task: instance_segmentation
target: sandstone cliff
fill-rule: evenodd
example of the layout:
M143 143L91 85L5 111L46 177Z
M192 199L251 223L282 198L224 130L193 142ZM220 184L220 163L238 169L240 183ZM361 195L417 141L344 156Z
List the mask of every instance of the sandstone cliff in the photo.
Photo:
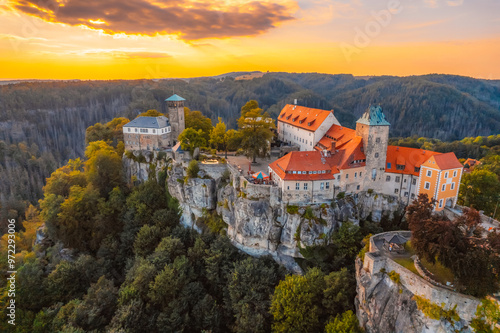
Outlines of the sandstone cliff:
M168 181L169 191L179 202L183 212L181 222L185 226L197 229L196 220L203 215L203 211L215 209L227 225L227 234L235 246L252 255L270 254L279 262L294 271L300 271L293 258L301 257L298 244L302 247L321 244L344 222L349 221L355 223L371 214L374 220L379 220L382 214L391 215L402 208L396 200L390 197L375 194L361 193L356 197L349 197L320 205L310 205L309 212L313 214L307 218L303 216L308 206L296 207L296 211L287 210L287 204L281 200L280 188L270 186L250 184L236 172L231 173L229 179L221 179L226 167L222 165L207 166L201 164L200 178L186 179L184 167L178 163L170 168Z

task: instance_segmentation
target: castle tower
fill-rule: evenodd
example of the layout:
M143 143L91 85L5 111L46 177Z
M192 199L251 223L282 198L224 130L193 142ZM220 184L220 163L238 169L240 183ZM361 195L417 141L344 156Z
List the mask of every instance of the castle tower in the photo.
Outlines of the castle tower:
M384 175L386 164L387 151L390 123L386 120L381 107L379 106L370 106L360 118L356 121L356 135L362 137L364 153L366 157L366 169L364 181L365 188L370 188L376 190L381 185Z
M185 129L184 104L185 99L175 94L170 97L166 99L168 115L172 130L172 139L175 145L180 134Z

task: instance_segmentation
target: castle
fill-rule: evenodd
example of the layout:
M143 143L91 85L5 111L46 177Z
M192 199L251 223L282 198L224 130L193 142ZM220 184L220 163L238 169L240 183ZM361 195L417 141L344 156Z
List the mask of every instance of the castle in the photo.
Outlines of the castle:
M168 113L168 118L164 116L152 117L140 116L123 126L125 149L130 150L158 150L172 147L177 143L177 139L180 133L185 130L184 107L184 103L185 99L175 94L165 100Z
M355 130L341 126L332 111L308 108L296 105L286 105L278 117L278 138L283 142L297 146L301 151L293 151L268 165L272 180L281 188L283 201L290 203L318 203L330 201L341 192L354 193L371 190L375 192L398 197L402 201L408 203L421 193L426 193L437 201L435 210L440 211L446 206L452 207L456 205L463 168L454 153L440 153L419 149L388 145L390 123L386 119L381 106L370 106L357 122Z

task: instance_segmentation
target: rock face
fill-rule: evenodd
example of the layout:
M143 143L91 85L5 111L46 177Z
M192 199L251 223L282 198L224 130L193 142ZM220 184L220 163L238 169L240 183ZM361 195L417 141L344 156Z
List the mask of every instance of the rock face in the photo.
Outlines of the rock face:
M357 259L356 265L357 295L355 301L357 316L360 322L360 326L364 328L367 333L384 333L388 332L403 333L425 333L438 332L442 333L463 332L473 332L466 326L466 322L462 320L453 324L444 319L440 320L434 320L427 317L418 309L416 302L412 299L414 294L407 289L403 284L397 284L390 279L386 273L381 273L369 274L363 267L361 260Z
M287 204L282 202L280 189L276 187L249 183L235 171L231 173L229 179L222 181L223 170L218 166L219 170L214 170L215 167L200 165L201 170L198 178L185 180L185 171L183 166L179 164L171 167L169 173L168 184L171 195L178 199L183 212L181 222L185 226L197 229L196 219L203 215L203 211L216 209L228 226L227 234L235 246L252 255L270 254L278 261L293 271L301 270L292 258L300 258L299 245L303 247L324 244L325 240L344 222L349 221L355 223L371 214L376 222L384 214L391 216L395 212L403 209L399 202L391 197L374 194L362 193L357 196L336 200L331 204L314 205L287 210ZM307 208L308 214L304 217Z

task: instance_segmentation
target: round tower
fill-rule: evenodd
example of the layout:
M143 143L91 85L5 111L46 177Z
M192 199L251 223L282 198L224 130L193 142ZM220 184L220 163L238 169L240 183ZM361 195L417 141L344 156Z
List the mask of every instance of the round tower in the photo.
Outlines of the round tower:
M184 104L185 99L175 94L170 97L166 99L168 116L171 125L172 131L172 139L175 145L180 134L185 129Z
M381 181L384 175L386 163L388 141L390 124L385 118L382 108L379 106L370 106L356 123L356 135L362 137L363 143L363 150L366 157L366 163L365 184L366 188L371 188L375 190L378 188L377 183L373 184L374 181Z

